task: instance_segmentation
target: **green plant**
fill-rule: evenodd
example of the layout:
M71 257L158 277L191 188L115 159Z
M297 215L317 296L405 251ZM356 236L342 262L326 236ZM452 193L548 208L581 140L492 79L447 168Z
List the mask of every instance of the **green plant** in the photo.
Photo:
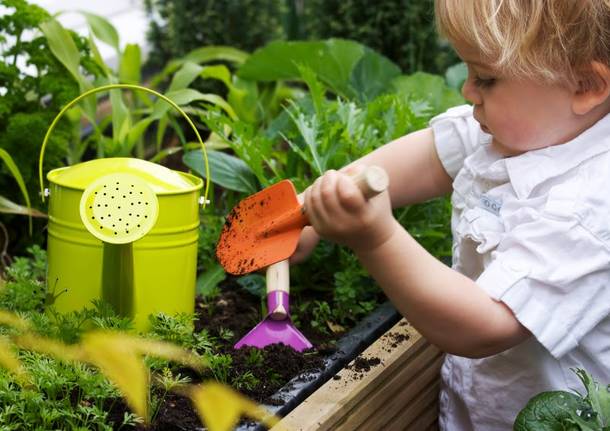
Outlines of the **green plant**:
M248 353L247 360L247 364L252 368L261 366L262 365L264 361L264 357L262 351L258 349L250 349Z
M302 66L295 68L309 88L309 94L293 101L269 125L258 128L251 124L227 116L219 111L211 112L204 120L208 127L229 146L234 155L210 150L209 157L213 182L226 189L232 189L242 197L285 178L291 179L298 190L303 190L319 175L328 169L337 169L388 142L414 130L424 128L432 116L463 101L455 89L449 88L441 77L420 73L408 76L395 76L391 81L392 92L381 94L369 101L347 100L341 97L327 98L327 81L318 80L320 75L308 67ZM316 319L321 330L325 330L329 323L342 325L355 322L370 311L377 302L377 288L352 255L339 247L323 243L316 250L309 266L298 265L292 272L292 290L296 293L306 290L328 292L331 288L332 316L326 319ZM450 207L449 200L445 198L397 210L395 216L436 257L450 256L451 242L449 231ZM189 152L183 157L184 162L196 172L203 174L200 156L197 152ZM341 80L335 76L335 89L347 84L349 78ZM267 70L262 56L257 61L256 69ZM267 53L271 65L281 62ZM247 287L251 284L243 276L239 282ZM327 73L314 63L308 63L318 68L319 73Z
M231 384L233 387L239 390L252 390L260 384L260 380L256 378L256 377L251 371L247 371L232 379Z
M44 34L44 29L51 26L61 31L64 38L63 42L76 53L73 67L95 77L101 72L92 57L87 41L73 32L64 29L42 8L29 4L24 0L1 0L0 4L5 10L0 19L0 147L3 155L10 154L13 163L0 164L0 188L3 197L15 203L24 195L27 206L31 206L26 196L36 196L36 170L37 160L31 156L37 153L47 126L60 107L79 93L81 84L55 55L52 49L53 42ZM76 118L66 118L58 124L57 132L49 142L49 149L45 164L45 170L62 166L67 149L67 143L73 135L78 134ZM9 226L11 246L15 253L21 252L33 241L26 234L22 220L6 216L3 222ZM3 201L6 211L23 213L23 209ZM22 180L19 189L13 186L17 166ZM41 242L40 230L35 228L33 240Z
M16 425L16 429L55 429L67 426L71 429L114 429L107 422L109 413L100 407L105 401L113 399L120 393L137 416L126 414L119 425L115 420L114 427L149 420L150 392L148 373L142 357L148 355L159 357L200 370L205 363L201 358L174 345L113 331L96 331L84 333L79 342L70 345L40 336L31 331L28 321L0 310L0 323L13 328L8 333L13 344L0 340L0 364L15 376L15 384L10 379L11 375L0 369L0 386L6 389L0 396L0 402L10 403L0 416L0 426L4 426L1 420L6 420L8 426ZM166 371L159 377L163 388L174 390L192 399L200 417L211 430L227 430L232 428L243 413L266 424L277 422L253 403L225 388L212 383L197 386L187 385L186 379ZM231 363L219 354L216 371L226 377ZM19 348L19 358L10 352ZM241 383L247 384L253 380L248 378ZM38 409L34 410L36 404L45 404ZM101 371L96 372L90 365ZM219 402L223 409L218 410Z
M559 430L582 431L603 431L610 428L610 386L600 384L588 373L582 369L573 369L585 387L586 395L563 391L550 391L541 393L532 398L518 415L514 424L514 431L548 431Z
M214 338L209 335L208 331L204 330L196 333L193 332L193 316L183 313L172 316L163 313L159 313L148 317L151 324L150 335L155 338L176 344L187 349L198 352L211 354L217 347Z
M304 3L304 9L300 16L303 35L310 39L337 37L355 40L377 51L398 64L405 73L413 73L421 70L440 74L449 66L457 62L457 57L449 45L438 37L434 24L433 13L433 0L384 0L373 2L362 0L309 0Z
M148 37L152 44L150 63L158 66L166 63L169 59L182 56L191 51L204 45L228 45L244 50L251 51L274 39L282 36L282 16L284 9L283 1L273 0L244 0L237 2L229 2L189 0L146 0L145 5L151 18Z
M230 355L222 354L208 354L204 356L209 365L210 371L216 381L223 383L228 383L232 364L232 358Z

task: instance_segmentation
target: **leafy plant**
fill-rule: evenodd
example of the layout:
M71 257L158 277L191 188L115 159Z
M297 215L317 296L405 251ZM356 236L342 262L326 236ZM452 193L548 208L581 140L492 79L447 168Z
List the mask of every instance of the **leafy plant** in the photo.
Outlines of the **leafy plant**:
M4 12L0 17L0 147L4 155L9 154L13 163L0 164L0 189L4 198L11 202L3 201L4 212L27 213L24 209L10 203L19 201L24 195L35 196L37 159L31 156L37 153L47 127L53 117L65 103L80 92L80 83L54 54L51 47L54 43L43 34L44 26L52 26L62 32L65 49L72 48L76 54L72 66L91 76L97 76L100 72L92 57L87 41L73 32L64 29L42 8L29 4L24 0L0 0ZM45 170L62 166L67 149L67 143L73 135L78 133L75 127L77 122L74 118L66 118L58 124L57 133L51 138L45 164ZM21 252L33 240L24 233L22 220L7 217L4 222L8 225L13 249ZM22 182L17 189L13 186L17 166ZM34 229L34 240L38 241L42 235ZM26 206L31 206L26 196Z
M217 2L209 0L146 0L145 4L151 19L148 37L154 47L151 51L151 63L162 66L170 59L182 56L191 51L204 45L227 45L249 51L253 50L282 35L282 13L284 9L283 2L272 0L243 0L239 2Z
M457 61L457 57L448 44L439 38L434 25L433 10L433 0L384 0L373 2L362 0L309 0L303 3L304 9L299 16L302 29L302 35L309 39L321 39L333 37L351 39L368 46L398 64L405 73L413 73L417 71L425 71L435 73L441 73L449 66Z
M585 395L563 391L550 391L539 394L532 398L518 415L514 424L514 431L549 431L562 430L585 431L603 431L609 429L610 423L610 392L608 386L599 384L589 373L582 369L573 369L583 384L587 392Z
M302 190L327 169L337 169L386 143L411 131L426 127L430 118L437 113L463 101L456 90L448 87L441 77L419 73L411 76L397 76L392 82L393 93L383 94L367 102L327 97L326 86L312 69L302 66L294 68L309 88L309 94L290 103L283 112L266 127L258 128L218 112L211 113L204 120L208 127L229 146L234 155L215 151L209 153L212 181L226 189L232 189L240 198L285 178L292 180L298 190ZM293 291L332 291L333 301L331 323L341 325L356 321L369 312L377 301L377 288L352 255L334 246L318 247L309 267L298 266L293 272ZM430 252L439 257L450 256L451 239L449 233L450 203L445 197L425 204L396 210L395 216ZM183 160L191 169L203 175L200 153L195 152L186 153ZM326 331L327 323L320 320L319 328ZM262 59L258 68L266 70Z
M91 372L80 364L88 363L99 369L102 374L92 375L99 380L103 375L112 382L125 398L135 413L146 422L149 418L148 402L149 380L142 358L144 354L162 357L199 370L205 364L202 359L172 344L149 340L122 333L106 331L96 331L85 333L78 344L67 345L55 340L44 338L28 330L27 322L3 311L0 315L0 323L13 326L16 331L11 337L14 344L24 351L24 358L33 357L30 352L34 351L60 359L60 362L47 362L47 365L78 364L68 369L81 375ZM32 413L22 418L37 421L45 428L53 428L67 424L80 427L91 426L89 421L93 415L95 425L107 416L96 404L83 397L92 396L98 401L113 397L113 393L99 391L99 382L93 385L94 395L79 393L77 407L84 406L76 409L70 404L73 391L78 388L87 389L86 385L80 385L82 377L66 381L59 378L67 376L66 371L49 375L50 366L37 369L27 368L38 372L32 377L22 367L21 362L14 359L10 354L12 346L4 343L0 345L0 363L16 374L21 385L26 389L38 388L48 398L55 400L65 400L59 416L63 422L57 422L58 416L44 409L36 415ZM242 413L271 425L275 420L251 402L231 391L214 384L187 386L185 380L168 379L166 373L165 383L192 398L201 417L211 430L227 430L232 428ZM216 367L212 372L227 373L231 363L222 355L216 356ZM133 422L133 417L125 417L125 421ZM43 365L37 357L34 364ZM29 420L25 425L28 429L32 424ZM10 410L3 415L10 417ZM210 411L209 406L217 406Z

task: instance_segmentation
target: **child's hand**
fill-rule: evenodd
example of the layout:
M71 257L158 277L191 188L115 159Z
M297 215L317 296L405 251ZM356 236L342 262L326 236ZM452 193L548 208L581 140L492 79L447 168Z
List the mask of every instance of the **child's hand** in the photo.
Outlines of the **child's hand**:
M345 245L356 251L373 249L385 242L393 234L396 224L392 214L390 200L386 190L368 201L349 176L343 173L331 170L316 180L304 193L304 203L310 223L319 235L334 242Z

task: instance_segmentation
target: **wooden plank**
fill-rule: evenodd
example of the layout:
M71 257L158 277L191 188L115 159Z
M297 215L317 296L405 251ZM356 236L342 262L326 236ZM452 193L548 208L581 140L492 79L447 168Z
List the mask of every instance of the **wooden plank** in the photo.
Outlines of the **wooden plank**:
M434 383L419 394L414 402L410 404L401 412L392 419L392 423L400 424L400 430L404 429L421 430L432 424L438 418L439 396L440 383L438 378ZM430 411L432 414L433 420L428 424L421 423L422 418L426 418Z
M371 426L367 429L379 429L401 411L419 395L421 391L434 384L438 376L438 371L442 357L440 351L434 346L427 344L423 350L394 374L374 393L366 400L366 404L362 405L348 417L350 424L346 429L354 430L358 426L367 426L367 418L379 416L382 423L375 421L380 427Z
M369 430L375 429L392 430L404 430L406 424L413 422L421 415L425 413L425 409L438 400L439 384L438 374L442 359L437 349L429 349L437 355L422 364L424 368L418 367L417 376L413 379L403 379L399 381L399 392L385 396L385 402L379 409L369 411L368 406L362 406L359 411L367 411L368 415L360 424L353 423L352 430L356 429ZM378 395L386 395L385 392Z
M370 346L360 357L367 358L379 358L381 363L365 372L356 370L351 364L338 373L339 379L332 379L315 392L281 421L277 428L299 431L318 431L343 429L352 431L356 429L364 422L373 423L381 410L390 411L390 417L405 409L405 403L417 403L418 394L429 396L425 390L427 386L434 386L438 373L438 366L440 359L438 349L431 345L403 319ZM415 377L419 373L425 377ZM389 402L399 397L393 404Z

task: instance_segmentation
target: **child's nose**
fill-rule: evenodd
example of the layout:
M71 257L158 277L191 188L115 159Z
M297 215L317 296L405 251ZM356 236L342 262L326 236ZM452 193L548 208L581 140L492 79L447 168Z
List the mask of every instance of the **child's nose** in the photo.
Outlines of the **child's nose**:
M464 82L462 89L462 94L465 99L475 105L482 104L482 99L480 93L478 89L474 83L474 79L469 76Z

